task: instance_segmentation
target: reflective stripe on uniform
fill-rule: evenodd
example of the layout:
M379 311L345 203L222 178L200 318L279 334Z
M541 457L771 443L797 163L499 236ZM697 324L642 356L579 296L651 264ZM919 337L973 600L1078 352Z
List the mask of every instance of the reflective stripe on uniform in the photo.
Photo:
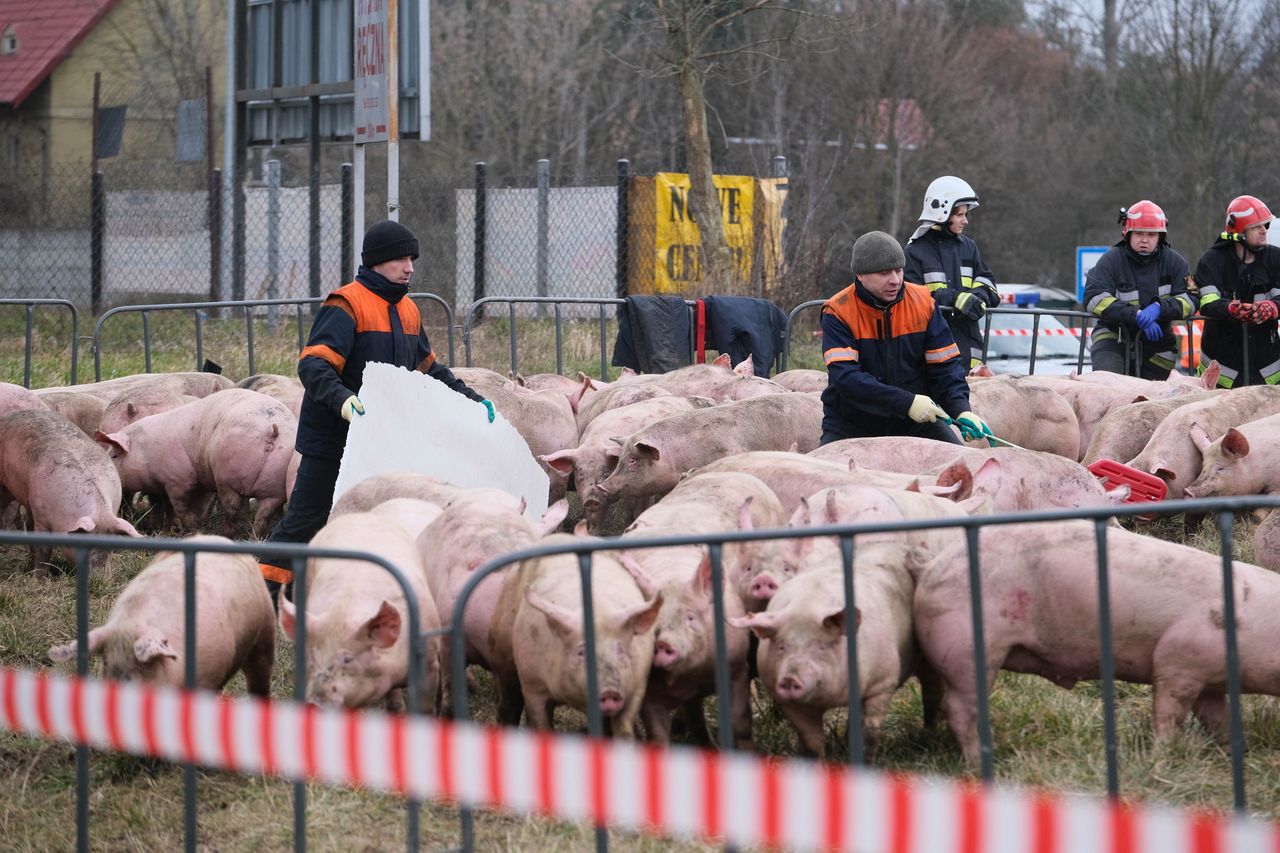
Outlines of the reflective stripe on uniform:
M945 272L937 271L939 272L925 272L923 275L923 283L930 285L937 283L941 283L945 285L947 281L947 277Z
M1139 301L1139 292L1136 290L1130 290L1128 291L1118 291L1116 295L1118 299L1137 305Z
M1266 383L1273 385L1280 383L1280 359L1258 369L1261 375Z
M1205 306L1221 300L1222 298L1215 288L1215 292L1206 294L1204 290L1201 291L1201 295L1200 304L1202 308Z
M1220 364L1220 374L1217 386L1225 388L1232 388L1238 376L1238 370ZM1202 375L1206 372L1208 364L1202 353L1201 362L1197 372Z
M1100 315L1103 311L1116 301L1116 297L1109 294L1099 294L1089 301L1085 309L1091 313Z
M1162 296L1166 296L1171 295L1172 291L1172 285L1159 285L1158 288L1158 295Z
M1210 285L1199 286L1198 289L1202 302L1206 296L1213 296L1216 298L1220 298L1220 290L1216 286Z
M958 347L954 342L944 347L925 351L925 359L927 363L940 363L959 356L960 352Z
M1109 340L1119 341L1119 337L1117 333L1112 331L1095 328L1091 335L1091 340L1094 342Z
M975 288L980 287L995 288L994 282L986 277L978 276L980 277L975 278L970 286Z
M857 350L849 347L834 348L824 351L824 364L829 365L836 362L849 361L857 362L859 358L859 354Z
M1184 319L1191 316L1195 310L1194 304L1188 296L1184 295L1180 295L1175 299L1182 307L1182 318Z
M1153 354L1147 358L1148 362L1157 366L1163 369L1174 370L1177 356L1173 351L1170 351Z
M278 567L270 564L260 563L259 568L261 574L264 579L283 584L293 583L293 571Z

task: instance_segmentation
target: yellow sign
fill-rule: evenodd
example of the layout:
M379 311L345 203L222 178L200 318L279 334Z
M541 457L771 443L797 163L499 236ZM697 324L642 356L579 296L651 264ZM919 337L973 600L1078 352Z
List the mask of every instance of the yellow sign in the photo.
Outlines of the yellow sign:
M787 222L787 196L790 188L787 177L760 179L757 209L757 238L759 242L762 283L766 297L770 294L782 271L784 260L784 234Z

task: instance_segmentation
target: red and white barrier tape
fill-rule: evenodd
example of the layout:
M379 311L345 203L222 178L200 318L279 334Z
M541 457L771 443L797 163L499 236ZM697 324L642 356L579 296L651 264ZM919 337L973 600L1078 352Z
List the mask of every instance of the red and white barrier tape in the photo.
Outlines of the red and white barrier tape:
M911 778L796 760L781 761L744 754L727 754L510 729L277 702L0 669L0 729L112 750L256 774L323 782L589 822L671 836L716 838L741 846L773 846L799 850L851 850L893 853L1059 853L1106 850L1115 853L1217 853L1280 850L1280 826L1256 820L1155 808L1128 808L1097 799L1040 795L943 780Z
M1033 330L1029 329L997 329L990 329L991 336L1029 337L1034 336L1065 336L1080 337L1081 329L1071 328L1057 328ZM1175 326L1172 330L1175 336L1184 337L1188 334L1185 326ZM1085 330L1085 337L1090 336L1091 330Z

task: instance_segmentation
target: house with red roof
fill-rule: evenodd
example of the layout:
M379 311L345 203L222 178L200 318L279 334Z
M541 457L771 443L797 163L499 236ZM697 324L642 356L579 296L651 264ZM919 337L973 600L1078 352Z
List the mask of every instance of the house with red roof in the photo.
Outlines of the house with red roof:
M220 0L0 0L0 210L10 220L24 211L57 211L60 195L86 194L92 157L94 73L101 73L101 107L126 107L115 116L125 118L120 148L131 160L174 160L174 118L179 100L203 97L204 66L213 65L215 85L221 82L225 32L225 3Z

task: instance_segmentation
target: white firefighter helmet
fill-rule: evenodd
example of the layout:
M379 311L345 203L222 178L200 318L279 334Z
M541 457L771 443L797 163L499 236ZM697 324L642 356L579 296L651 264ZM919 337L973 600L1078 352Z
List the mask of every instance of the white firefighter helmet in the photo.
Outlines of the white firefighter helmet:
M947 222L956 204L967 204L970 211L979 205L977 194L966 181L954 176L942 176L931 182L926 191L922 211L919 218L920 223L910 239L914 241L936 224L943 224Z
M919 217L921 222L945 223L951 215L954 204L967 204L971 210L979 205L977 194L967 182L955 176L942 176L931 182L926 191L922 211Z

